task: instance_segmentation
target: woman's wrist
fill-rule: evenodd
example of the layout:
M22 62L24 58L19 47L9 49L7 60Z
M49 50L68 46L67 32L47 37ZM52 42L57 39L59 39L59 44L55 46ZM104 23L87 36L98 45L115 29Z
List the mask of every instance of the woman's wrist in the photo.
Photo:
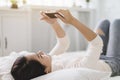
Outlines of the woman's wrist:
M54 26L52 27L59 25L59 23L57 21L51 24L51 26Z
M56 23L52 24L52 27L56 34L58 38L61 38L65 36L65 32L64 31L58 22L54 22Z
M78 20L77 19L73 17L70 23L71 25L75 26L75 25Z

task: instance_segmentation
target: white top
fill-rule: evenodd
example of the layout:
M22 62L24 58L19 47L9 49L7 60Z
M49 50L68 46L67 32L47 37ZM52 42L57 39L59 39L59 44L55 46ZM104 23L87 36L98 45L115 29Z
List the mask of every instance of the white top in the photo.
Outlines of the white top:
M69 47L69 40L68 36L66 36L62 38L57 38L57 43L56 45L50 53L51 56L52 54L52 71L54 71L62 69L71 68L78 68L82 67L96 70L102 71L111 72L111 70L110 66L103 61L101 60L99 60L100 54L101 52L102 54L102 50L103 44L102 39L98 36L93 40L90 42L89 43L88 49L87 50L85 56L81 56L80 54L80 56L76 55L70 56L72 55L67 54L67 56L62 55Z

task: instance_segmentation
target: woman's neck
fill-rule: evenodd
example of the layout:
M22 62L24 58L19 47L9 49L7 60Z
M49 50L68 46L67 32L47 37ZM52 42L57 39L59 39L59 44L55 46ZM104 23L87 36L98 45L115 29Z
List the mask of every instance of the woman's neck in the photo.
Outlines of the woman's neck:
M53 57L49 56L49 61L50 61L48 65L49 66L46 66L45 72L48 73L50 73L52 70L52 58Z

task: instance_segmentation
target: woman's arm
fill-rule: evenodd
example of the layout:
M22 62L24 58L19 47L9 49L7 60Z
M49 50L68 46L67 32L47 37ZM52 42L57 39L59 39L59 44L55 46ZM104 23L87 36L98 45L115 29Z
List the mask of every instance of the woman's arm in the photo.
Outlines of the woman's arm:
M55 23L51 24L52 27L57 37L58 38L62 38L66 36L66 33L65 32L57 21Z
M79 30L88 41L90 41L89 47L88 48L86 52L87 52L86 56L84 57L83 57L82 61L82 65L88 67L90 67L94 65L98 62L100 55L102 52L103 43L101 38L98 36L97 35L97 34L90 29L80 22L75 18L74 18L68 10L60 10L57 12L63 16L64 17L62 17L58 15L55 15L65 23L73 25L73 26Z
M60 25L57 21L57 19L55 18L50 18L46 15L45 14L44 12L41 12L41 15L44 16L40 19L43 20L50 24L52 27L57 37L60 38L64 37L66 35L64 31Z
M57 12L63 16L62 18L60 15L55 15L65 23L73 25L76 29L77 28L88 41L91 41L97 36L96 33L95 33L83 24L77 20L77 19L73 17L69 11L70 10L60 10ZM63 17L64 17L64 18L63 19Z
M77 19L73 18L72 22L70 23L73 25L81 32L88 41L92 41L97 35L97 34L83 24L78 21Z
M51 50L49 54L52 55L58 55L64 53L69 47L69 39L65 32L57 21L57 19L54 19L50 18L43 13L42 12L43 17L42 20L44 20L49 23L52 27L53 31L54 30L57 40L57 42L53 49Z
M54 47L50 52L49 54L52 55L58 55L64 53L69 47L70 42L69 44L69 38L68 37L58 22L54 22L56 23L52 24L52 27L57 37L56 36L57 40L57 43Z

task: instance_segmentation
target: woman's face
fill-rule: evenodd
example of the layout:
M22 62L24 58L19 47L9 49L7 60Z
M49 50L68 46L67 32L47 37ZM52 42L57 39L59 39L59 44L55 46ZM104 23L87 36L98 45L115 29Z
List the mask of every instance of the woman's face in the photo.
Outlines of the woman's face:
M42 65L47 66L49 65L51 61L49 60L51 60L49 55L45 54L45 53L41 51L35 54L29 55L28 55L25 57L29 60L35 60L41 63Z

